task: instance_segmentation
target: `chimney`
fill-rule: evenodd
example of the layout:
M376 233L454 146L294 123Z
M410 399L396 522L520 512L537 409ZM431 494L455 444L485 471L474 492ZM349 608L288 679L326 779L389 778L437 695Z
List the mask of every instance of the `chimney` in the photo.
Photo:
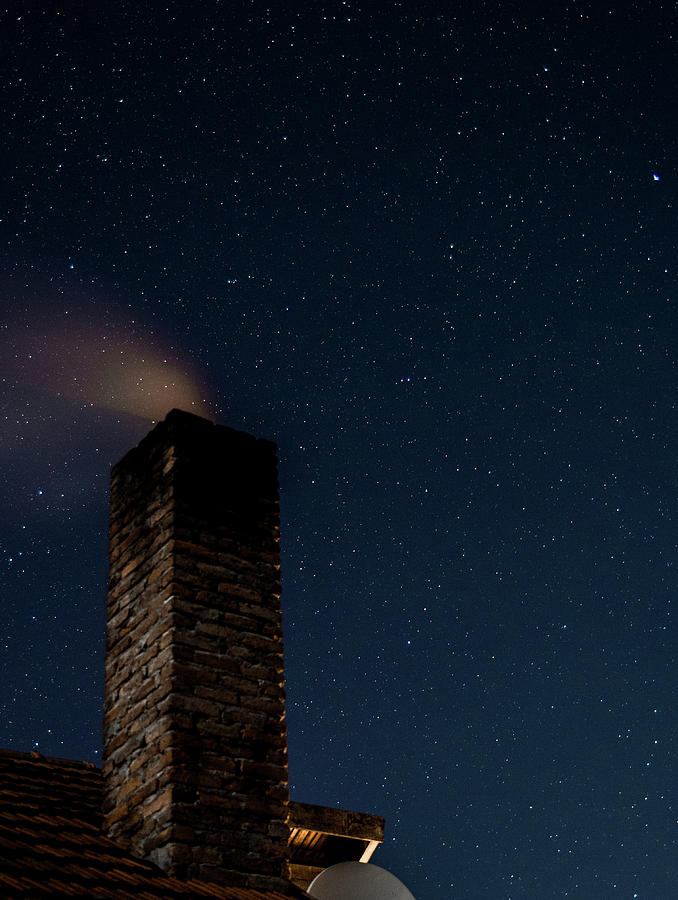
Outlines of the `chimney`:
M264 890L287 891L288 791L280 591L279 521L276 445L175 410L113 468L111 487L110 562L104 728L104 814L107 833L138 856L151 859L170 875Z

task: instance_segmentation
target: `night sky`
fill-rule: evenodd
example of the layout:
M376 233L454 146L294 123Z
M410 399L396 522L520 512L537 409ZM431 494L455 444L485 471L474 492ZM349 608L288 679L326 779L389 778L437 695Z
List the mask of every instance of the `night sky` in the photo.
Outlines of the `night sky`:
M109 468L175 405L279 443L290 771L292 799L381 814L387 818L386 842L372 860L396 873L419 900L669 900L678 883L678 486L676 212L678 141L678 12L670 2L318 2L78 3L16 3L0 13L0 255L0 746L70 758L100 761Z

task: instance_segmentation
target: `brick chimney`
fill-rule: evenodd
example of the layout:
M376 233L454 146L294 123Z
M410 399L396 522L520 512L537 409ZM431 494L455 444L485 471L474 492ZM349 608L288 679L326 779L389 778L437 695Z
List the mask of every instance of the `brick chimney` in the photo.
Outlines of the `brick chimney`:
M276 446L176 409L113 468L111 488L110 560L104 729L105 826L110 836L139 856L151 859L170 875L266 890L287 890L288 790L280 594L279 522Z

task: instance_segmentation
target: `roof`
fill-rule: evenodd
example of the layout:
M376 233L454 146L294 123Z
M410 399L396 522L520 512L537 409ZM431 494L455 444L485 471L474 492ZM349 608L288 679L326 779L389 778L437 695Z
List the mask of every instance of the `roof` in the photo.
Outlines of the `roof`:
M91 764L43 757L38 754L0 750L0 894L5 900L41 898L87 898L91 900L198 900L205 897L214 900L289 900L284 894L193 881L183 882L168 876L152 863L133 857L103 833L101 810L102 775L100 770ZM309 896L291 885L291 894L301 898Z
M315 876L323 869L338 862L351 861L367 862L376 848L383 841L385 821L382 817L368 814L290 801L289 808L289 818L291 831L289 845L290 875L294 884L308 886Z

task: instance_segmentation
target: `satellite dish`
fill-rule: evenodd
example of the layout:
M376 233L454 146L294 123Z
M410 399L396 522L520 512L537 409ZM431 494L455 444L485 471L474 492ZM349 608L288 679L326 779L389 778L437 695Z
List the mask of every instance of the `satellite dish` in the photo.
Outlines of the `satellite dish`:
M307 889L307 893L317 900L415 900L412 894L398 878L383 868L370 863L347 861L330 866L318 874Z

